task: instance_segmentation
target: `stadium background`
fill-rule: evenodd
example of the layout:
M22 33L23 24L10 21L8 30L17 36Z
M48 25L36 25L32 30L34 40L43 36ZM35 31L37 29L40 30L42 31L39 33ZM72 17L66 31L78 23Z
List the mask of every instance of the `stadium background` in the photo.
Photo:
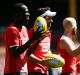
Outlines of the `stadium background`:
M57 13L57 14L53 19L54 22L52 23L53 39L54 37L53 41L52 46L55 48L51 50L56 50L57 42L60 36L62 35L63 31L62 22L64 18L70 16L76 18L78 25L78 36L80 40L80 32L79 28L80 30L80 24L79 26L80 22L80 17L79 19L80 15L80 0L1 0L0 3L0 73L1 73L0 75L3 75L4 61L5 57L4 59L5 55L5 46L4 39L5 31L7 27L12 20L11 15L11 11L10 13L13 4L18 2L22 2L26 4L28 6L30 14L31 14L30 17L29 25L26 27L30 27L28 28L32 27L35 19L35 14L36 10L40 7L44 7L48 6L52 8L51 9L52 11L56 11Z

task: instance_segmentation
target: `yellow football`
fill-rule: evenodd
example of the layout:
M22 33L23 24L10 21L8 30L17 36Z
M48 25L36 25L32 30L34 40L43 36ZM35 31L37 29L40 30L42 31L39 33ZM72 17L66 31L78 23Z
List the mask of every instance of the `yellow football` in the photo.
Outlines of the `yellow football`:
M36 20L34 24L34 28L33 26L34 30L34 33L38 28L39 26L39 31L43 30L43 32L46 32L47 30L47 25L46 20L42 17L39 16Z
M65 60L59 55L55 54L49 54L45 57L45 61L46 59L49 64L51 68L52 66L53 68L56 67L54 68L61 67L65 64ZM48 67L49 67L49 66L48 65Z

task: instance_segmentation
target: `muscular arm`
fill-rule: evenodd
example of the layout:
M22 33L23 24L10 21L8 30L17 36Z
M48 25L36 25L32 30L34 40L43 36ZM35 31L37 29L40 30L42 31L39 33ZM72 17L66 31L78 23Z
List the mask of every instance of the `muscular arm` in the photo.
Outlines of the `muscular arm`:
M30 55L26 55L29 60L34 62L39 63L42 61L34 55L32 54Z
M31 45L32 41L29 40L29 41L24 44L25 45L19 46L15 46L11 47L12 54L17 57L27 49L29 49L27 48Z
M28 49L28 55L31 55L34 51L39 43L41 39L42 40L45 37L45 35L42 36L43 33L41 33L41 31L40 32L35 32L32 38L31 38L31 40L28 40L28 42L26 42L25 44L19 47L19 46L14 46L14 47L11 47L11 50L12 50L13 55L15 55L17 58L20 54L23 53L25 50ZM35 41L34 45L32 47L30 47L32 43ZM44 33L45 34L45 33ZM28 48L29 48L29 49Z
M27 55L30 55L35 51L37 47L40 42L41 41L37 40L28 48Z
M80 45L78 48L74 49L72 49L68 43L64 40L61 40L60 46L61 48L66 50L66 53L67 51L70 55L75 56L79 55L80 53ZM68 40L67 39L67 41L68 41Z

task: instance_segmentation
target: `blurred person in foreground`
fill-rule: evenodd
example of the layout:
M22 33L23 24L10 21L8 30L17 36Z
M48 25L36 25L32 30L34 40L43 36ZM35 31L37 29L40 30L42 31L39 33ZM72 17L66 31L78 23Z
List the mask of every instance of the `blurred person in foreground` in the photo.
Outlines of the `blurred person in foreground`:
M6 48L6 53L5 62L4 75L27 75L27 65L26 54L27 50L32 50L29 48L31 44L41 36L42 34L41 32L37 32L37 30L33 35L32 37L29 41L28 33L27 29L25 25L28 24L29 18L29 11L26 5L22 3L16 3L15 5L14 3L13 10L13 16L12 14L13 18L13 22L7 27L6 32L5 38ZM40 33L40 36L39 35ZM38 44L38 41L37 42Z
M64 19L63 22L64 33L63 34L58 42L58 50L60 54L65 60L65 64L62 68L62 72L61 75L76 75L77 74L76 71L76 55L77 57L80 53L80 47L78 43L76 33L77 35L77 24L75 19L71 17L68 17Z
M41 42L37 45L36 46L35 44L36 48L32 54L30 55L27 54L27 57L28 61L27 59L28 69L28 75L48 75L48 67L46 66L48 63L44 61L44 57L49 53L51 53L50 49L51 35L51 23L53 22L52 17L56 15L56 12L54 12L50 11L50 8L48 7L44 7L46 8L39 8L37 14L38 17L36 17L38 18L36 19L41 18L43 19L36 21L38 20L36 20L34 24L37 24L39 26L40 24L40 26L45 24L45 21L44 23L43 18L46 22L46 26L47 24L48 29L46 33L49 33L45 35L47 36L46 37L42 39L38 40ZM29 31L29 35L30 39L33 34L34 33L34 29L32 27Z

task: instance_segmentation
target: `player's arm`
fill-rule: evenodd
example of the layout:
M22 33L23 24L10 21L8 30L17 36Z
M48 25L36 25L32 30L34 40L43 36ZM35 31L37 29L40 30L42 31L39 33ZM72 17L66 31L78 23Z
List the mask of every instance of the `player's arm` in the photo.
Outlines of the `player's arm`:
M21 54L27 49L29 49L27 48L31 45L32 41L30 40L28 40L24 45L20 46L15 46L17 45L9 47L11 48L11 50L12 54L17 57Z
M42 33L43 30L39 31L37 29L36 33L35 31L31 39L27 41L24 45L20 46L12 46L10 47L14 56L16 56L16 57L23 53L25 50L29 48L32 43L37 40L41 37L43 37L41 36L46 33ZM32 49L28 49L31 51L28 51L29 55L30 54L36 49L34 48ZM35 42L38 44L39 41ZM15 37L16 37L16 36L15 35ZM30 52L31 53L29 53L29 52Z
M44 31L45 29L44 28L42 29L41 26L45 24L45 22L43 22L43 20L39 20L37 21L37 26L39 26L38 29L36 28L36 26L35 26L36 24L34 24L33 32L34 32L34 34L36 34L36 35L34 35L35 37L34 39L36 40L33 45L33 44L28 48L27 55L31 55L36 49L41 40L45 38L48 33L47 31L46 32ZM29 34L30 35L29 37L31 38L32 37L33 38L32 36ZM38 39L36 37L40 37ZM31 33L30 31L29 32ZM37 30L36 29L37 29Z
M29 60L34 62L39 63L42 61L34 55L32 54L30 55L26 55L26 56L28 59Z
M76 56L80 54L80 46L74 50L68 43L67 41L69 40L65 41L66 40L59 40L61 41L60 46L62 49L66 50L67 53L73 56Z
M30 45L29 49L28 47L27 55L31 55L36 49L38 45L40 42L41 41L37 40L31 45Z
M29 55L26 55L27 59L31 61L39 64L40 65L44 65L44 66L56 68L55 65L51 65L48 61L50 60L43 60L45 59L42 60L38 58L33 54Z
M29 46L31 47L28 48L27 55L31 55L36 49L40 42L45 38L48 33L47 32L43 34L45 35L42 34L41 38L40 36L38 40L35 40L33 44Z
M27 59L31 61L39 64L43 64L41 59L38 58L33 54L29 55L26 55Z

